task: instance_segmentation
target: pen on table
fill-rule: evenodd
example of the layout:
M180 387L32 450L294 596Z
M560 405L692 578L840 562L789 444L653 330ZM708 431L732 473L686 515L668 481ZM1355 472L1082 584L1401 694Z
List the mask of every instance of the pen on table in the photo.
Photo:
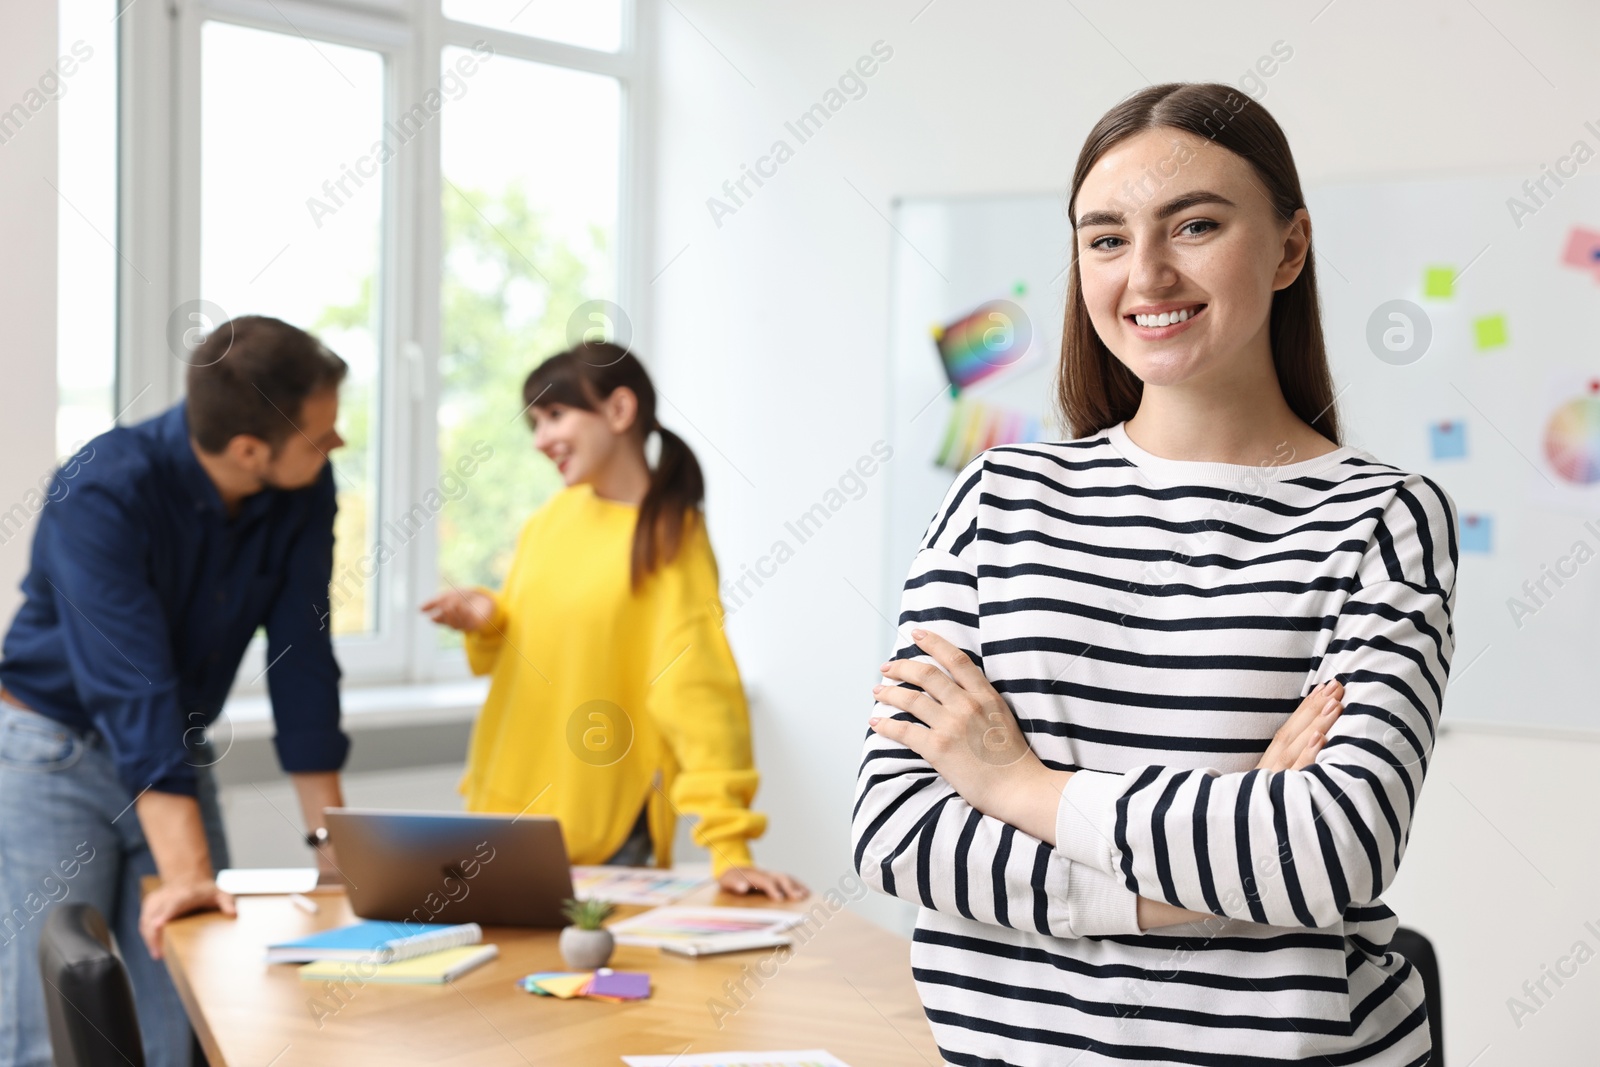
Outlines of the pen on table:
M289 900L298 908L308 913L314 914L319 911L319 906L315 901L304 895L297 893L289 894Z

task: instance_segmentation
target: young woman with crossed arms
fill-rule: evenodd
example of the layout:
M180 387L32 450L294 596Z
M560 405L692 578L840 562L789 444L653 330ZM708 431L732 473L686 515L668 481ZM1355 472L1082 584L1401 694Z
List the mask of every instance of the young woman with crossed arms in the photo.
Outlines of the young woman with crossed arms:
M1257 1065L1312 1062L1417 1067L1432 1055L1420 973L1389 946L1399 920L1380 898L1395 876L1431 754L1452 653L1457 548L1455 503L1434 483L1342 444L1320 323L1308 216L1285 135L1261 106L1223 85L1167 84L1140 91L1112 109L1089 134L1074 172L1068 210L1075 232L1057 393L1072 440L990 448L958 475L927 529L904 587L899 646L885 665L858 778L852 840L856 867L869 885L920 905L910 961L942 1055L954 1065Z

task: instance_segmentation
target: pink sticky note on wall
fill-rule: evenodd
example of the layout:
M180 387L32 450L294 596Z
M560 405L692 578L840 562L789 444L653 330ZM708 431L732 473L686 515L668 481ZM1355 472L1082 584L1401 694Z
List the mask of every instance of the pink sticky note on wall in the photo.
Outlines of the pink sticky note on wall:
M1561 261L1567 265L1593 271L1600 281L1600 232L1576 226L1570 231Z

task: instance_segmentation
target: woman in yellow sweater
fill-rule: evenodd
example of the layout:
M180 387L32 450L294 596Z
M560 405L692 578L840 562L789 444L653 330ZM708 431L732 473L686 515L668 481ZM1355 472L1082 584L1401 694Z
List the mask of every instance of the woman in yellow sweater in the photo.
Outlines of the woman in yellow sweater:
M524 382L524 400L538 449L555 462L566 485L526 520L503 589L450 590L422 605L432 620L463 631L471 670L491 676L490 690L472 738L462 788L470 811L553 814L560 820L572 863L669 866L678 813L699 817L693 840L710 851L713 873L724 890L799 899L808 892L793 876L754 867L747 840L762 835L767 817L749 808L759 780L752 759L748 710L736 665L723 630L717 570L700 506L704 493L700 465L684 441L657 423L654 389L642 364L625 349L611 343L585 343L543 361ZM659 436L659 456L653 467L647 460L647 437Z

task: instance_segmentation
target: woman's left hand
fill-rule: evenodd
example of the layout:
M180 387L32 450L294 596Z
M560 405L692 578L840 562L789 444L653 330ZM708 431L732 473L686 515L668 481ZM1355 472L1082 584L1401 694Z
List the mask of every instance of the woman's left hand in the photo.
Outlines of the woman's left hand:
M781 872L768 871L757 867L735 867L726 868L718 878L719 887L724 891L741 894L760 892L777 900L806 898L809 894L807 887L791 876Z
M883 675L921 687L922 692L895 685L875 685L873 692L879 702L915 715L926 726L885 716L869 720L876 733L904 745L928 762L968 803L984 814L1004 819L1009 800L1050 772L1029 746L1013 712L982 671L958 646L931 631L916 629L910 633L917 646L930 655L937 665L902 658L882 665Z

